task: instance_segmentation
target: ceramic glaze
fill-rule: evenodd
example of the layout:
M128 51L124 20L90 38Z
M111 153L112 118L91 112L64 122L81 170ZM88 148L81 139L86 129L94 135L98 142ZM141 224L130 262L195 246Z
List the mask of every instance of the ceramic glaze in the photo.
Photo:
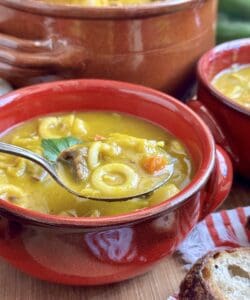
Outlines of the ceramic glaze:
M134 7L71 7L64 5L53 5L38 1L32 0L19 1L15 0L0 0L0 75L16 86L26 85L63 78L97 78L110 79L131 82L148 86L176 95L183 96L192 85L194 80L195 64L200 56L214 45L215 25L217 4L217 0L201 0L161 1L146 5L141 5Z

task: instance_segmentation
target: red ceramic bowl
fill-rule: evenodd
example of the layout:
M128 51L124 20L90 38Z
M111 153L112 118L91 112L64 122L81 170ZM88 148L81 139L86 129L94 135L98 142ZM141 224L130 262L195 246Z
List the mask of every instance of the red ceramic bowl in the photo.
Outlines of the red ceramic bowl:
M0 255L16 267L38 278L58 283L80 285L95 285L121 281L145 272L161 259L173 253L197 222L220 205L227 195L230 189L232 180L232 170L230 160L225 152L220 148L215 146L213 138L205 124L186 106L169 96L145 87L125 83L95 80L69 81L57 82L25 88L6 95L0 99L0 132L28 119L44 114L56 112L91 110L103 110L123 112L149 120L169 131L185 143L192 157L195 170L195 175L190 185L173 198L154 207L143 209L129 214L109 217L91 218L76 218L48 215L24 209L0 199Z
M203 55L198 64L198 97L199 101L192 101L188 103L205 121L212 131L217 142L223 146L228 152L233 160L236 170L244 176L250 178L250 157L249 153L250 149L250 141L249 137L250 127L250 110L232 102L231 100L219 92L211 85L211 81L216 74L236 63L239 64L250 64L250 38L225 43L218 46Z

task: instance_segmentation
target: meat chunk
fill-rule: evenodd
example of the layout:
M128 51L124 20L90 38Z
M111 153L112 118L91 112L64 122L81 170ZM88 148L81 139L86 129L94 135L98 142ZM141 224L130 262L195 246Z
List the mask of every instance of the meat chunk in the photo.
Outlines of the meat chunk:
M88 178L89 174L89 170L87 166L87 162L88 148L83 146L75 146L65 150L59 155L58 160L62 162L67 162L70 166L75 177L79 180L85 180Z

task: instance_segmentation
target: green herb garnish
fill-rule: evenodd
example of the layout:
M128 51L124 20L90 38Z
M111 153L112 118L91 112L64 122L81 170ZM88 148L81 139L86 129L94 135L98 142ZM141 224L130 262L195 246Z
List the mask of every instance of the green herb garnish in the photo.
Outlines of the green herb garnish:
M43 153L44 157L52 162L55 162L57 159L60 153L66 149L67 149L77 144L81 144L81 141L74 137L70 136L68 137L61 138L55 139L42 139L41 145L43 149Z

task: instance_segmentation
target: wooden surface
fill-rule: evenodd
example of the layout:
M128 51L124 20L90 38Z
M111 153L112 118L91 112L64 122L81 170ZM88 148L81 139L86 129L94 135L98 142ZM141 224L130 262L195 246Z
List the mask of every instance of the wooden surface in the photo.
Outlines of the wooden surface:
M185 274L181 259L177 256L164 260L150 272L137 278L121 283L100 287L70 287L52 284L34 279L16 270L1 259L0 266L0 300L89 300L158 300L165 299L178 289L179 284ZM241 181L238 179L235 183L232 191L222 208L233 208L241 205L245 206L250 205L250 183Z

